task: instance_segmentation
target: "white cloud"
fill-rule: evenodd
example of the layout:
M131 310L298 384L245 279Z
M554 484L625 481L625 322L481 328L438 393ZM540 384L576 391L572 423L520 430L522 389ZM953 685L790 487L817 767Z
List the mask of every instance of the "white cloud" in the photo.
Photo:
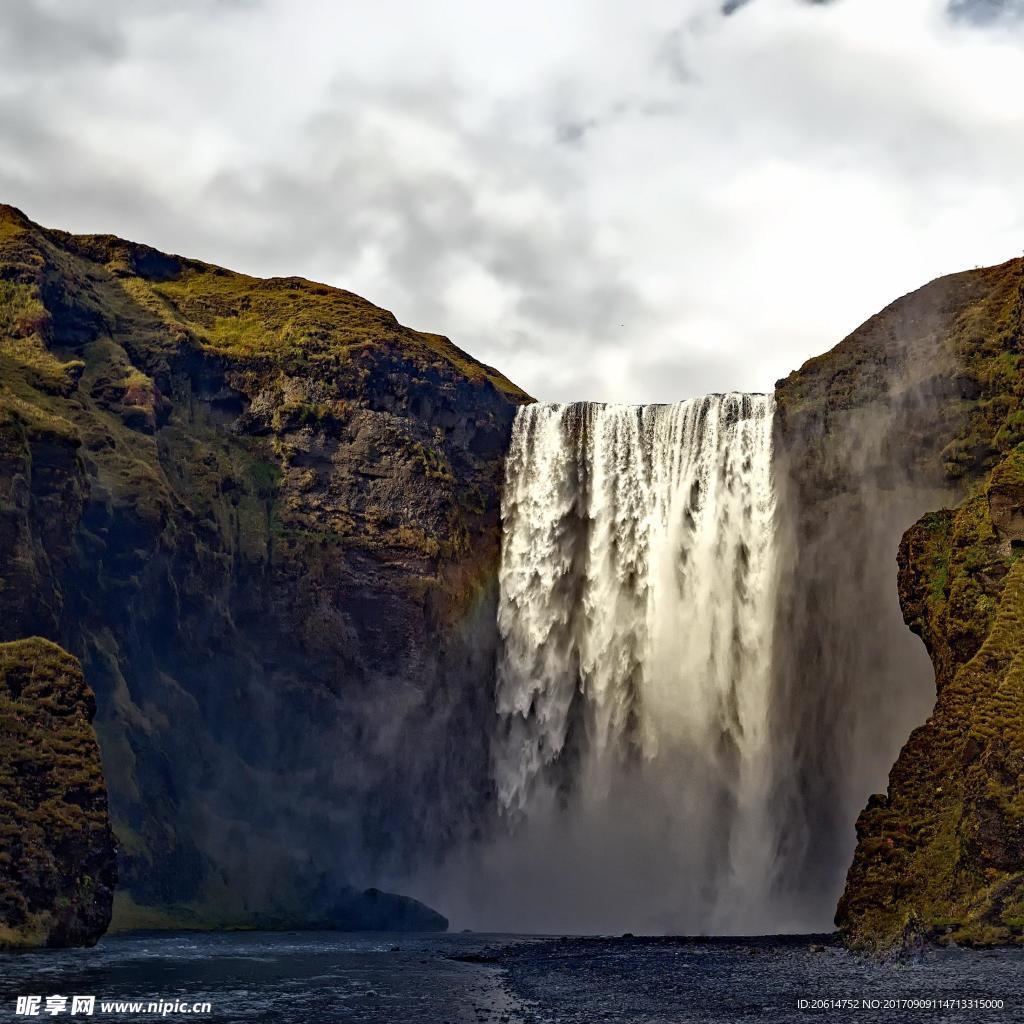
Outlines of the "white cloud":
M448 0L429 5L383 0L337 4L322 0L179 4L88 0L73 5L13 0L0 13L7 43L0 66L0 198L55 226L117 233L257 274L302 274L359 291L413 326L443 332L541 397L653 401L730 388L765 389L808 356L824 350L889 300L937 275L1018 255L1024 238L1024 105L1024 23L1011 17L1015 4L960 3L954 19L943 0L750 1L724 17L720 0L580 0L495 6Z

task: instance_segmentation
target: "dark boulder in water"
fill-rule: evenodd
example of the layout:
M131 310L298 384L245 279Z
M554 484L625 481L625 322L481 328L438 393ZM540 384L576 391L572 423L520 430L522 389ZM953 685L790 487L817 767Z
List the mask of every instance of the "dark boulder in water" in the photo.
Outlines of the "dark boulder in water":
M328 926L336 930L349 931L446 932L450 923L445 916L413 898L370 888L361 892L354 892L351 899L341 902L330 910L328 917Z

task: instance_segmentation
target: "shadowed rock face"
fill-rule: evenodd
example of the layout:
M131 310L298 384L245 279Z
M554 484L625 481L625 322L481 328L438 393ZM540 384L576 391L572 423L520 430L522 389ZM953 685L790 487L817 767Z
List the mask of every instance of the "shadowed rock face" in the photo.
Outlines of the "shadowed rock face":
M98 697L97 725L121 855L120 923L242 923L259 915L316 920L357 888L407 871L473 830L486 800L487 746L495 644L495 587L503 458L521 391L441 337L407 330L388 313L351 294L299 279L257 280L109 237L77 237L40 228L7 206L0 209L0 640L39 633L79 656Z
M116 873L115 846L107 809L107 799L98 746L91 724L96 704L77 660L49 641L34 638L0 645L0 837L0 948L93 945L106 929L110 919Z
M889 306L834 349L779 383L776 446L784 536L777 643L776 729L790 737L783 753L791 771L776 795L776 813L788 820L785 842L804 848L803 869L779 881L800 900L839 894L855 840L852 825L867 793L881 788L900 747L934 706L936 669L940 686L958 660L977 649L985 629L974 629L969 642L948 624L933 630L934 642L924 633L935 670L902 622L920 589L907 574L921 528L915 519L989 487L993 510L1008 538L1016 535L1021 508L1016 479L1005 473L995 490L984 482L992 469L1022 449L1021 307L1022 261L941 279ZM878 810L885 800L875 797L860 823L856 859L839 912L839 922L852 941L890 941L891 927L863 915L866 906L885 903L893 919L906 916L914 902L905 880L893 874L877 889L893 829L916 829L917 811L900 824L902 810L884 824ZM912 776L934 790L950 768L930 759L937 737L922 745L916 732L890 778L890 793L909 792ZM1003 573L987 574L981 559L967 572L994 603ZM925 876L917 838L900 853ZM1003 737L1009 748L1021 750L1024 732L1011 728ZM959 727L942 718L940 698L937 733L947 737ZM936 881L936 905L953 901L953 892ZM934 577L935 592L953 583Z

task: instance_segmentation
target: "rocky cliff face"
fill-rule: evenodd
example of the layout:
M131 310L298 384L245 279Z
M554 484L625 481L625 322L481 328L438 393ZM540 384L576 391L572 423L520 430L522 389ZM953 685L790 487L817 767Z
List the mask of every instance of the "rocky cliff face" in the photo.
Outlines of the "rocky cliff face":
M947 471L963 475L965 496L958 506L927 513L904 535L899 551L899 596L906 624L923 639L934 666L938 701L924 725L913 732L891 772L887 794L873 797L857 822L858 845L836 921L854 946L877 949L924 940L981 944L1022 940L1024 930L1024 563L1019 558L1024 546L1024 275L1020 261L1009 267L1004 301L992 304L987 317L973 316L959 356L977 391L959 433L945 451Z
M170 922L221 923L315 917L353 897L349 884L371 884L436 853L475 827L487 770L486 718L493 671L499 490L504 452L521 391L441 337L407 330L388 313L351 294L299 279L258 280L110 237L79 237L42 229L11 208L0 206L0 641L45 635L79 656L98 697L97 720L115 827L122 846L121 923L159 923L153 907Z
M898 599L907 615L908 576L903 569L900 594L896 585L896 556L903 534L919 516L975 495L989 471L1023 441L1024 411L1018 411L1024 383L1019 370L1022 262L943 278L894 303L835 348L779 383L776 448L787 535L779 612L777 729L790 740L782 753L789 777L776 794L777 812L792 822L787 841L803 849L803 868L793 879L779 879L799 897L840 891L854 841L851 827L865 793L883 787L886 772L912 729L925 720L935 701L935 674L918 641L902 625ZM851 915L882 898L903 907L906 894L898 885L886 894L869 889L864 869L881 820L870 813L861 822L856 864L849 878L839 920L851 936ZM1011 486L1001 490L1001 516L1015 523L1016 493ZM899 759L927 776L916 738ZM915 526L902 548L905 558L920 528ZM995 579L963 585L992 589ZM963 638L950 636L952 645L963 654ZM928 642L933 659L945 646ZM903 787L898 767L890 785Z
M115 852L98 745L91 725L96 703L76 659L49 641L33 638L0 645L0 863L0 948L93 945L106 929L110 919L116 873Z

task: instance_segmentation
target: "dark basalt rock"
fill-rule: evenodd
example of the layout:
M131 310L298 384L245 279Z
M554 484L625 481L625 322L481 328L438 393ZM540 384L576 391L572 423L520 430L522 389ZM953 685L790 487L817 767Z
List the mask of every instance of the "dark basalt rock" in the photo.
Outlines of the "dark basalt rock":
M76 659L49 641L33 638L0 645L0 948L93 945L106 929L110 919L116 872L115 844L110 825L98 745L91 725L96 703Z
M338 903L329 910L326 921L334 929L344 931L418 932L447 932L449 923L446 917L415 899L370 888Z

